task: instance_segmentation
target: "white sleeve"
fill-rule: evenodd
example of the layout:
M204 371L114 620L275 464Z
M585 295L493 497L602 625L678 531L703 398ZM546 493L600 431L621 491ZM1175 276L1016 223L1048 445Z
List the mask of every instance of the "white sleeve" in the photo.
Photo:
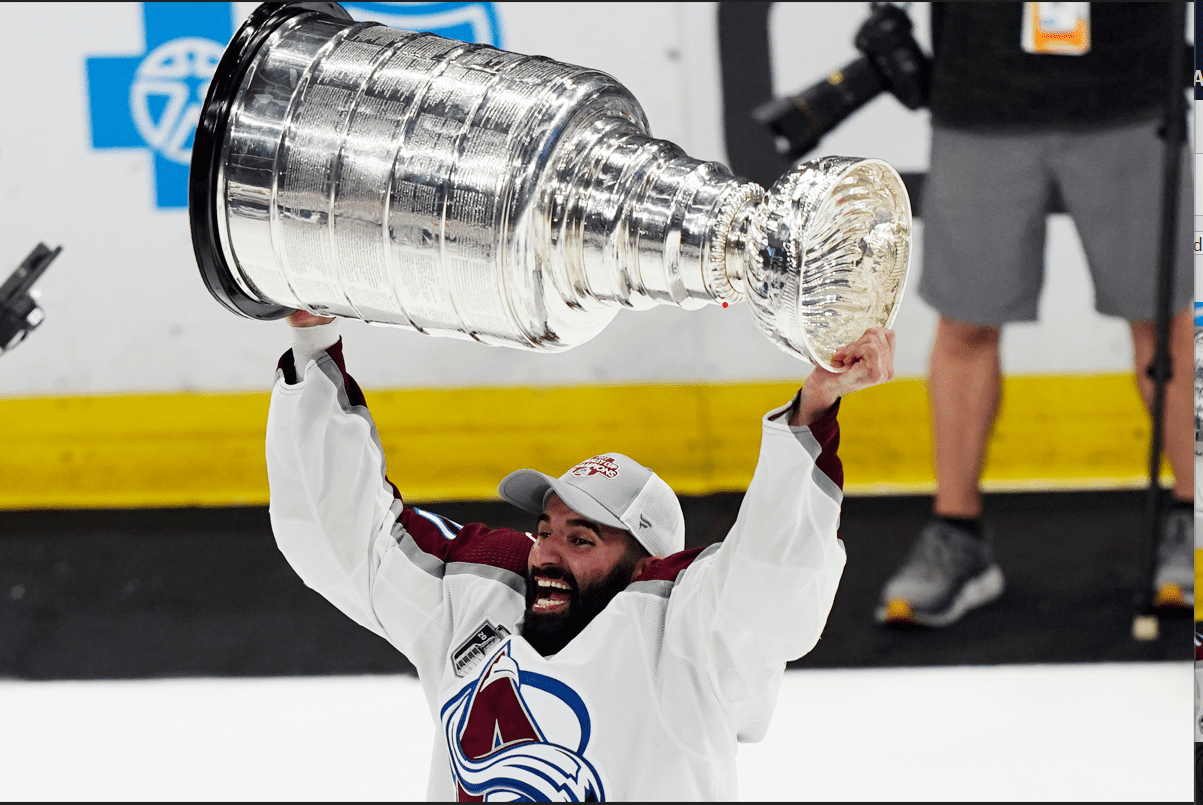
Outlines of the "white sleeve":
M315 358L296 360L305 373L295 384L286 384L283 370L278 372L268 413L266 453L270 495L269 515L278 546L302 580L362 626L386 638L413 660L412 636L442 603L442 588L437 574L422 570L400 553L395 532L403 507L386 478L384 454L372 418L362 402L352 400L344 374L328 352L314 348ZM387 629L378 612L387 610Z
M682 575L669 601L664 648L691 660L708 679L729 713L741 741L759 741L768 725L785 663L806 654L816 645L831 609L847 556L837 535L842 497L842 470L833 452L839 437L833 414L825 425L822 443L809 428L790 428L786 422L775 418L785 407L769 413L762 421L762 442L757 466L734 525L723 542L704 552Z
M339 339L339 329L340 319L336 318L325 324L306 327L292 327L292 348L296 377L302 378L309 363L318 359L324 351L333 346Z

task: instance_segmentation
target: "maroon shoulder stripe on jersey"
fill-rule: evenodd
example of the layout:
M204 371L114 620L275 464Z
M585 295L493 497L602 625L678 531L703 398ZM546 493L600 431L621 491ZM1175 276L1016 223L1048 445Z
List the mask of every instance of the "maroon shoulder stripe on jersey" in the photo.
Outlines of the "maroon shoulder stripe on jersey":
M698 556L706 548L702 547L687 550L672 554L667 557L657 557L647 564L639 575L632 579L632 583L647 581L675 581L679 574L689 567Z
M844 477L842 462L838 455L840 432L837 415L841 403L837 400L831 409L808 427L821 448L821 452L816 461L816 467L834 483L841 490L843 489Z
M420 550L446 563L452 562L484 565L510 571L525 578L529 553L533 543L531 537L525 533L508 529L494 529L482 524L476 523L463 526L455 536L449 539L436 525L410 507L405 507L397 520Z

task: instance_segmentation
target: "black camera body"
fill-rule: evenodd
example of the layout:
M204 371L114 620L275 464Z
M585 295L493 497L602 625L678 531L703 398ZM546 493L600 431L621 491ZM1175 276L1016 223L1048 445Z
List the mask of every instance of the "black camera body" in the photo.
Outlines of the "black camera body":
M824 135L882 91L888 91L909 109L920 109L929 103L932 64L914 39L912 21L903 9L888 3L873 3L870 17L857 32L854 43L861 57L831 74L824 80L796 95L772 100L752 111L753 118L770 129L777 137L778 150L793 160L799 159L813 149Z
M52 251L40 242L11 275L0 286L0 353L11 350L44 320L44 314L33 296L32 285L45 271L62 250L61 246Z

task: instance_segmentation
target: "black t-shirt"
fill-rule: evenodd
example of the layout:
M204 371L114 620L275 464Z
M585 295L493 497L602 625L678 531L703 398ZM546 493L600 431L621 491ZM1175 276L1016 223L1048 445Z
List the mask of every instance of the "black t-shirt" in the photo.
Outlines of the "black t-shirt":
M1093 127L1153 118L1164 105L1170 50L1181 50L1185 32L1171 30L1171 3L1090 3L1091 49L1083 55L1031 54L1024 52L1020 43L1023 2L988 3L932 3L933 76L930 108L935 124L956 128L1031 129Z

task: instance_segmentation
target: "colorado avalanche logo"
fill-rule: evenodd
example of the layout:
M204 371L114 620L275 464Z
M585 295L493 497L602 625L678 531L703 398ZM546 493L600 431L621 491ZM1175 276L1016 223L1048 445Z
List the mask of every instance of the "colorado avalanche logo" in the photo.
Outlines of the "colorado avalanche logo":
M487 664L478 679L464 688L442 708L441 718L460 801L548 801L571 802L604 801L604 792L599 773L583 755L590 736L590 719L581 697L557 679L521 670L506 646ZM580 732L574 749L550 741L532 713L524 692L544 698L550 695L576 719L574 736Z

